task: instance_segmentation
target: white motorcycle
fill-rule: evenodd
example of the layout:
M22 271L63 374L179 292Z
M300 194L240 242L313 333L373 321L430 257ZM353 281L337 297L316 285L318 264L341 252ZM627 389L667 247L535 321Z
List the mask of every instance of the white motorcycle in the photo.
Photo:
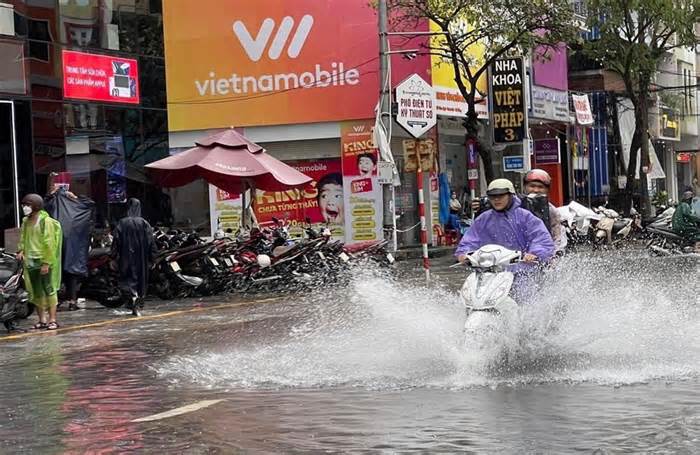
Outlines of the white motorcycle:
M504 339L516 321L518 306L510 295L514 280L514 274L506 269L510 266L522 261L522 253L510 250L498 245L485 245L467 256L463 264L473 270L467 277L460 291L460 296L467 311L467 316L464 327L465 341L465 347L469 349L486 350L498 350L503 344Z

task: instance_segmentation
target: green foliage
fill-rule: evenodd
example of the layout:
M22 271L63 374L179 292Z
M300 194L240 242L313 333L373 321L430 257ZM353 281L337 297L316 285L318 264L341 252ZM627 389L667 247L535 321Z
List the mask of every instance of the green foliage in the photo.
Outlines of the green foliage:
M639 102L639 94L648 94L653 77L666 54L677 48L693 48L699 43L695 30L695 24L700 21L700 0L591 0L588 7L589 15L588 26L600 29L600 39L586 43L584 47L586 54L599 61L607 69L619 75L625 83L626 94L636 106Z
M430 20L445 34L431 41L428 47L431 54L441 56L446 63L454 66L457 84L468 103L471 112L474 108L474 97L478 81L495 60L510 53L526 54L538 46L551 47L563 42L570 42L576 38L572 7L569 0L388 0L393 31L415 30L420 21Z

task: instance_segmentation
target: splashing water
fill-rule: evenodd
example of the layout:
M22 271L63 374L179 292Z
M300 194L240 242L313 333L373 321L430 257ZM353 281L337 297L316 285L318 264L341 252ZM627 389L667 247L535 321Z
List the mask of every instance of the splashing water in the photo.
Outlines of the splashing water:
M304 298L302 302L293 305L292 327L285 326L285 333L257 334L255 339L220 351L190 356L174 356L158 368L159 373L169 378L184 378L209 386L258 387L317 387L346 385L377 389L415 387L463 388L472 386L550 382L595 382L607 384L629 384L658 379L684 380L700 376L700 312L696 306L700 290L697 262L654 261L631 256L605 255L566 257L549 273L538 300L522 307L514 330L504 335L505 353L495 358L464 348L462 334L465 313L456 293L447 287L426 288L379 276L375 271L365 270L346 288Z

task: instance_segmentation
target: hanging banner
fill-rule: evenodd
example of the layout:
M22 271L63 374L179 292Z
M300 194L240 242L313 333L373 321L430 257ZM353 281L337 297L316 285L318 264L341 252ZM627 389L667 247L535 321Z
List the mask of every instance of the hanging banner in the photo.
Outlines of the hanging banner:
M314 179L306 186L282 191L267 191L257 190L254 205L254 213L259 224L264 225L272 222L274 218L289 221L289 233L291 237L300 238L305 235L304 230L308 222L316 229L326 226L330 228L334 239L344 240L344 208L343 185L340 159L286 161L285 163ZM210 207L213 233L219 228L225 231L230 228L234 233L238 228L241 217L241 202L240 195L233 195L210 185Z
M379 240L383 238L383 209L382 188L378 181L377 169L378 151L375 147L372 137L374 121L370 120L342 122L341 127L341 147L344 201L345 213L345 241L349 244L365 241Z
M440 226L440 205L439 182L438 176L434 173L430 175L429 182L429 190L430 202L429 206L430 212L429 218L432 226L429 229L432 239L431 246L438 246L438 238L433 229L436 226Z
M576 114L576 118L579 125L592 125L594 122L589 102L588 95L572 95L573 102Z
M113 136L105 139L105 155L109 157L109 163L107 169L107 203L125 203L127 200L127 189L126 166L124 145L122 136Z
M498 144L508 144L522 142L526 137L526 111L523 78L523 61L521 57L496 60L491 69L490 80L492 111L492 122L494 134L494 142Z

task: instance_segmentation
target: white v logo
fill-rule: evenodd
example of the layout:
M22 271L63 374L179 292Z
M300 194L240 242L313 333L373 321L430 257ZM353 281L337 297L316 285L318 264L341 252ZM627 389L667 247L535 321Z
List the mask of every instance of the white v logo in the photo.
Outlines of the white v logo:
M250 59L255 62L259 61L271 36L274 29L275 23L271 18L267 18L263 22L255 39L252 38L245 25L242 21L236 21L233 25L233 30Z
M293 17L287 16L283 18L271 43L268 52L268 57L272 60L278 60L285 48L291 35L291 41L287 49L287 55L291 58L297 58L301 51L312 28L314 20L311 15L305 15L301 19L297 28L293 35L291 34L295 24ZM234 33L250 59L255 62L260 60L271 38L275 28L275 21L270 18L266 18L263 22L257 35L254 39L242 21L236 21L233 25L233 29Z

